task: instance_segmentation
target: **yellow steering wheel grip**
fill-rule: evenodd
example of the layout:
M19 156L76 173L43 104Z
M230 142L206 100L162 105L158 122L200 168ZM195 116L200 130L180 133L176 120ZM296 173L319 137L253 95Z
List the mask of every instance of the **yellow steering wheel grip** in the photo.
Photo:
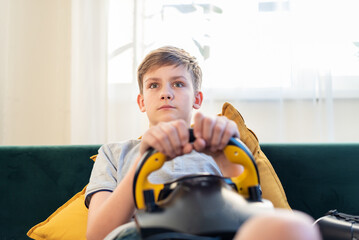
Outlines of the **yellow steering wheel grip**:
M144 209L146 205L145 204L145 191L153 191L154 199L158 199L159 192L164 188L164 184L154 184L148 181L148 177L152 172L157 170L161 168L165 162L167 158L163 153L157 151L151 148L146 153L140 162L136 170L133 186L133 192L134 200L136 208L140 209Z
M250 197L252 198L251 194L261 194L259 193L254 193L253 190L257 190L260 191L260 181L257 166L255 162L254 158L252 154L245 144L241 141L239 139L231 138L229 142L223 151L227 159L233 163L239 164L243 166L244 170L239 176L230 178L237 188L237 192L247 198ZM255 197L253 198L258 198L259 196Z
M133 185L133 195L136 208L141 209L145 209L147 204L154 204L157 200L161 190L164 188L164 184L154 184L148 181L148 176L153 172L161 168L167 159L165 155L151 148L150 148L142 158L136 170ZM249 197L252 194L248 191L252 188L259 189L259 177L257 167L252 154L245 144L238 139L233 138L232 137L223 151L227 159L233 163L240 164L244 167L243 173L236 177L229 178L236 186L238 193L245 197ZM190 129L190 143L195 140L192 129Z

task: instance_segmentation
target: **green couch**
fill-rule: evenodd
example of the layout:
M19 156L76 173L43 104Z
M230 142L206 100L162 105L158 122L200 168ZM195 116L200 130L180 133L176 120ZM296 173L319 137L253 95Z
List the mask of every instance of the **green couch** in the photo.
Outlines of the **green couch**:
M60 206L83 188L88 182L93 163L89 157L97 153L98 145L68 146L0 146L0 190L1 194L0 201L0 239L27 239L26 232L34 225L44 220ZM331 209L337 209L342 212L359 215L359 142L349 144L261 144L261 148L271 162L282 183L291 207L309 214L314 218L318 218Z

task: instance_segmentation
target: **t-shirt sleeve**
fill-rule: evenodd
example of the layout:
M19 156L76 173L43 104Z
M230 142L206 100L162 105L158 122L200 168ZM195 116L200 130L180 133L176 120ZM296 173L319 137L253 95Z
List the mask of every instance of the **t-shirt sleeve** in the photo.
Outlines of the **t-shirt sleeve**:
M85 198L85 203L86 207L88 207L93 194L100 191L114 191L117 185L117 179L116 175L118 166L116 162L110 147L109 145L104 145L98 150L98 155L94 164L91 174L89 183L86 189Z

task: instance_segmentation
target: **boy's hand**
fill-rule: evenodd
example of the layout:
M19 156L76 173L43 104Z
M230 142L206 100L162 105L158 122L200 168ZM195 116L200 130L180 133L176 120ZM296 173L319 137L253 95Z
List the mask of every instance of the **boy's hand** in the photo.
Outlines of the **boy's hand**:
M234 121L230 120L224 116L220 116L213 118L204 116L201 112L197 112L194 118L194 133L196 140L193 145L195 150L200 151L208 150L212 153L223 150L229 141L231 137L239 137L239 132L237 126Z
M200 113L197 113L194 118L194 134L196 138L195 142L193 144L193 148L198 151L200 151L212 156L221 170L223 175L229 177L239 176L243 171L243 166L229 162L222 151L228 143L231 137L235 137L239 138L239 132L237 126L234 121L230 120L223 116L218 117L214 118L207 117Z
M228 176L238 176L241 169L237 169L239 165L235 164L234 165L227 160L222 151L229 141L231 137L239 137L239 134L237 126L234 122L224 117L217 117L213 118L204 116L202 113L196 113L194 120L194 126L193 128L196 139L193 143L189 143L189 133L187 124L182 120L178 120L167 122L162 122L148 129L142 138L140 149L141 156L151 147L164 154L171 159L189 153L194 149L199 152L203 152L212 156L219 166L224 174Z
M181 155L186 154L191 152L193 148L189 141L189 133L187 124L182 120L174 120L176 121L165 122L161 122L147 130L145 134L143 135L140 148L140 152L141 156L151 147L164 154L171 159Z

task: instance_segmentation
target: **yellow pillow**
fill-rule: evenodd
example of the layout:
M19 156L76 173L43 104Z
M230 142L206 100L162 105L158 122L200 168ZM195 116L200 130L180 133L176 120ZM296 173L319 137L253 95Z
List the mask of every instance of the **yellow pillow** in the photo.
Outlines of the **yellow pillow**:
M59 208L44 221L36 225L29 230L27 234L29 237L37 240L68 239L86 239L87 215L88 211L84 204L85 193L86 187L83 190L75 195L63 205Z
M229 119L233 120L237 124L240 134L240 138L247 146L251 151L255 159L258 168L263 196L263 198L270 200L276 208L291 209L289 205L283 188L281 183L270 162L260 148L258 140L254 132L247 128L241 115L231 104L226 102L222 108L222 113L218 115L226 116Z
M38 240L45 240L76 239L80 240L82 239L86 240L86 234L87 222L88 210L84 204L86 185L81 191L75 195L63 205L59 208L44 221L36 225L29 230L27 234L28 237ZM90 157L95 162L97 155Z

